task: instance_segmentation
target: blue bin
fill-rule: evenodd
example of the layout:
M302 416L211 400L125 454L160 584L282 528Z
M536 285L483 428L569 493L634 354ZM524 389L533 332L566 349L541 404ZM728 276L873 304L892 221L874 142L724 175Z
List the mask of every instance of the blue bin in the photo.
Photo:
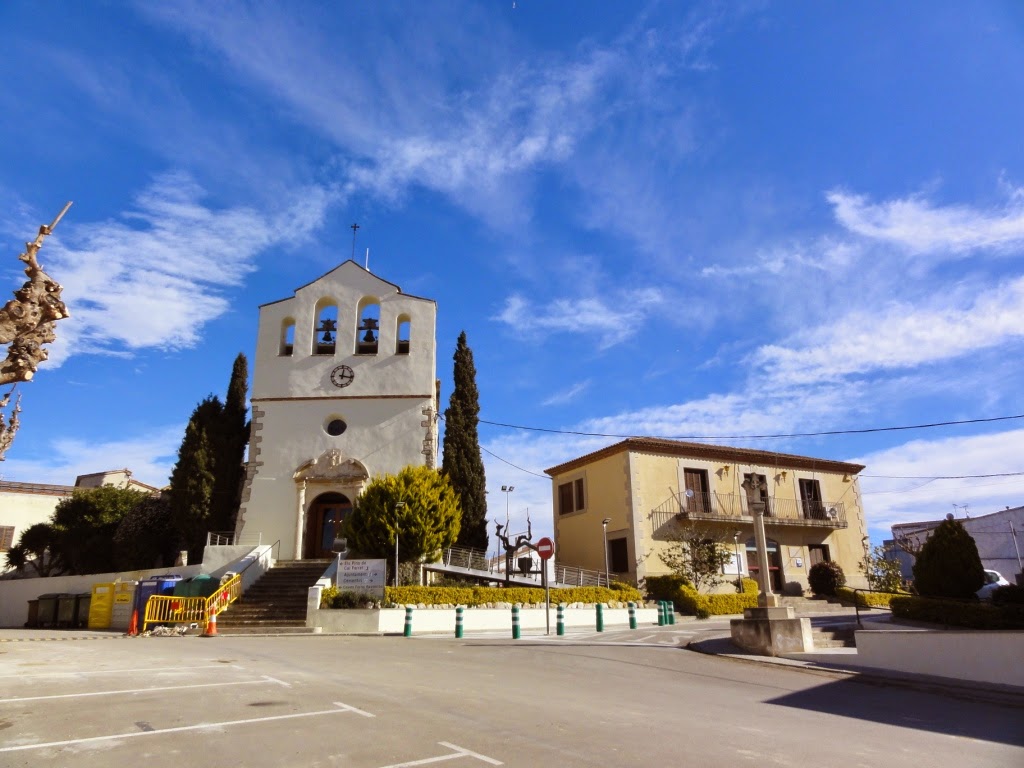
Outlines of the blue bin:
M140 625L144 619L146 604L151 596L158 595L174 595L177 584L183 580L180 575L167 574L150 577L140 581L135 589L134 608L138 613Z

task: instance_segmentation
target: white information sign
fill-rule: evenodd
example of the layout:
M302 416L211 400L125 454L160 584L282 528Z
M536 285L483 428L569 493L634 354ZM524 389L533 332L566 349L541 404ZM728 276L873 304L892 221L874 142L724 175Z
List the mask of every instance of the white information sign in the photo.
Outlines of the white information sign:
M355 592L373 596L379 599L383 599L386 579L386 561L382 559L365 559L361 560L341 560L338 575L338 586L341 590Z

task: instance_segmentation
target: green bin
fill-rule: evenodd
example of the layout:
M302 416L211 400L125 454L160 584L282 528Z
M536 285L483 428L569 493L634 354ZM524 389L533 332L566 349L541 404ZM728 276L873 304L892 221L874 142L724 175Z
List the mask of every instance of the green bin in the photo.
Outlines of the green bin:
M62 627L73 627L75 618L76 595L72 594L60 594L57 599L58 604L57 617L57 626Z
M58 593L48 593L38 597L38 616L37 627L51 627L57 625L58 605L58 599L63 596Z

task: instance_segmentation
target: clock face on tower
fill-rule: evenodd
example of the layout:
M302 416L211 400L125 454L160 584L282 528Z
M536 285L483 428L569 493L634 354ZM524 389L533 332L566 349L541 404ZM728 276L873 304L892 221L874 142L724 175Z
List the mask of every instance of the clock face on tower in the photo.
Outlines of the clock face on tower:
M332 370L330 376L331 383L338 387L345 387L352 383L354 376L354 372L352 368L346 365L339 365Z

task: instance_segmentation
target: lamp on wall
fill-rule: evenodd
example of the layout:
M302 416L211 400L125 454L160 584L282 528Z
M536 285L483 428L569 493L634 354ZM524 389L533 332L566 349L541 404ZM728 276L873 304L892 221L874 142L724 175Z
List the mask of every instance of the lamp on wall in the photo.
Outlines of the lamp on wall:
M722 466L720 471L721 471L723 475L728 475L730 470L730 465L726 465Z
M847 483L851 482L852 478L849 474L844 474L842 478L842 482Z
M788 470L781 470L776 477L777 481L785 481L788 476Z

